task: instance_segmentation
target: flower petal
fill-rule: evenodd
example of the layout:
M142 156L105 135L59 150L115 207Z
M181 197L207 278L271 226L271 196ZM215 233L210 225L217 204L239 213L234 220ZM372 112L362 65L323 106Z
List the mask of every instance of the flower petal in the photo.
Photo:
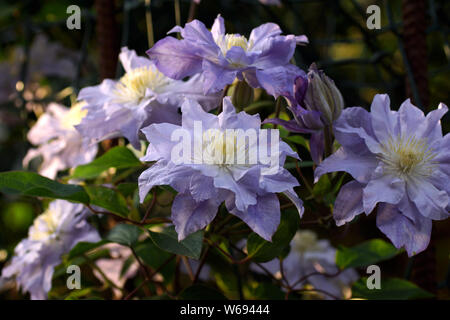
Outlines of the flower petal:
M431 220L421 216L418 211L414 214L418 217L414 223L402 214L395 205L382 203L379 207L377 214L377 226L392 242L396 248L404 247L410 257L426 249L429 243L431 234L432 224Z
M405 194L405 182L398 178L388 174L384 174L382 164L375 169L370 180L366 186L363 191L363 200L364 210L367 214L371 213L374 208L378 202L384 202L392 204L398 204Z
M438 190L433 184L425 180L421 181L408 181L407 186L407 192L410 199L416 204L417 208L422 215L430 219L438 220L447 219L450 215L446 208L449 203L449 196L446 191L442 190Z
M371 107L371 114L372 124L373 130L379 142L383 142L388 140L392 137L396 137L399 133L398 122L398 117L396 112L390 110L390 100L388 94L377 94L374 98Z
M333 212L333 216L337 226L341 226L348 222L352 221L354 217L364 212L363 201L363 191L364 185L356 181L350 181L342 187L335 201Z
M362 183L367 183L376 167L377 167L378 160L373 156L360 156L347 151L342 147L333 154L324 160L315 170L315 183L324 174L329 172L344 171L350 174L353 178Z
M179 80L189 76L202 72L202 63L203 59L200 50L186 41L176 39L172 37L167 37L160 40L151 48L146 52L154 63L160 72L171 78Z
M172 213L171 217L175 227L175 229L178 234L178 242L184 239L189 235L207 226L214 218L216 216L218 207L220 203L213 199L197 202L188 194L178 194L175 198L172 205Z
M229 69L215 63L213 63L207 60L204 60L202 65L204 78L204 85L203 89L205 95L223 90L226 86L232 83L236 77L238 71Z
M241 219L256 233L264 239L268 241L271 241L273 235L277 229L280 222L280 206L278 198L275 194L267 194L263 196L259 196L255 205L251 205L244 211L238 210L234 205L236 201L227 199L226 205L228 210L234 215L235 215Z

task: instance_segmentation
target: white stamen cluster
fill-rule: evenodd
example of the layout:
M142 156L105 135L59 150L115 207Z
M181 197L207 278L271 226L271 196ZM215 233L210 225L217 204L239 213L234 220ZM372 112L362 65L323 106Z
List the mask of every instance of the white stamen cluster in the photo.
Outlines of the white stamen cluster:
M418 139L413 136L409 136L408 138L400 137L393 139L389 139L383 146L383 153L380 157L380 159L385 165L385 170L389 173L407 180L416 178L421 179L425 178L431 175L435 164L432 159L436 156L432 149L427 146L426 140L422 139Z

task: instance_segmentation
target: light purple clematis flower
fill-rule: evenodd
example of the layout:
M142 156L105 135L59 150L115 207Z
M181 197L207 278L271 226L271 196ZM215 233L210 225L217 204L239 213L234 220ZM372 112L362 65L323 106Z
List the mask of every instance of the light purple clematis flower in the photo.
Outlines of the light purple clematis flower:
M48 209L36 218L33 225L29 228L28 238L24 239L16 246L14 255L9 265L3 268L1 278L6 279L14 278L18 286L22 287L22 292L29 292L33 300L42 300L47 298L47 295L51 288L54 268L61 263L61 256L69 251L79 242L96 242L101 239L97 231L87 223L86 218L88 213L84 208L82 204L76 204L63 200L55 200L49 204Z
M119 81L108 79L104 80L100 85L82 89L77 99L86 101L88 114L77 127L83 136L98 140L102 140L122 136L126 137L136 149L140 149L139 135L140 129L153 123L179 123L181 119L178 109L185 97L197 100L207 110L217 107L220 101L220 94L203 96L201 76L197 75L186 81L176 81L165 76L156 69L152 61L147 58L137 56L134 50L130 50L124 47L119 57L126 73Z
M413 105L408 98L397 111L390 111L390 101L388 95L376 95L372 103L370 113L360 107L346 108L334 126L336 139L343 146L335 153L326 159L315 171L316 179L327 172L342 171L348 172L355 180L343 186L336 200L334 210L334 218L338 227L350 221L357 215L363 212L370 214L378 203L377 226L392 242L397 248L404 247L410 256L425 250L430 240L432 220L441 220L449 217L450 169L450 134L443 136L439 119L447 112L448 108L442 103L425 117L422 111Z
M239 34L226 34L223 18L219 15L216 19L210 32L202 22L195 20L186 24L184 28L176 26L168 33L180 32L184 39L180 40L169 36L157 42L147 53L160 71L169 77L176 79L181 79L185 77L200 73L204 76L203 89L205 93L219 92L236 79L245 80L253 88L262 87L271 95L278 96L277 92L288 83L288 75L299 69L289 63L294 53L296 45L307 43L307 36L297 36L291 35L281 36L282 32L278 25L271 23L264 24L252 30L249 39Z
M310 150L313 161L317 164L321 163L325 147L324 138L324 128L332 124L340 115L344 107L344 103L342 95L335 85L333 80L326 76L322 70L317 69L316 65L312 64L307 75L301 70L295 77L294 85L286 89L294 88L291 90L287 90L281 93L287 100L289 104L289 108L295 118L289 121L273 118L265 120L265 123L269 123L278 124L284 126L287 130L298 133L311 133L310 146Z
M295 290L299 290L305 287L306 284L311 284L315 289L320 290L320 294L324 299L345 298L349 298L351 294L351 284L359 278L358 273L353 269L349 268L340 272L336 264L336 249L332 247L328 240L319 240L314 232L309 230L298 231L291 242L291 249L288 255L282 260L283 266L283 272L286 282ZM281 279L280 262L279 258L260 264L277 277ZM250 268L257 272L263 271L257 265L251 264Z
M40 174L49 178L54 179L59 171L75 167L75 166L91 162L96 156L98 149L97 145L88 139L83 138L74 126L78 124L87 112L82 110L82 104L76 104L70 109L55 103L51 103L44 114L40 116L36 124L32 127L27 136L29 141L38 148L29 150L23 161L24 167L34 158L38 156L42 156L43 160L39 170Z
M250 115L244 112L237 113L227 96L223 101L223 112L217 116L206 112L194 100L186 100L182 106L182 126L167 124L154 124L141 130L151 142L143 161L158 161L139 176L139 193L142 202L152 186L163 185L171 185L178 193L172 205L172 219L180 240L209 224L215 217L220 204L224 201L229 212L243 220L254 231L266 240L270 240L280 221L280 203L275 193L282 192L295 203L300 214L304 211L302 203L293 190L299 183L283 166L286 156L298 157L285 142L279 141L279 149L277 154L278 164L273 171L263 173L268 166L260 163L252 164L247 160L244 165L228 161L229 154L237 155L249 152L250 148L248 144L241 149L234 138L225 133L227 129L238 129L254 131L256 136L260 131L261 122L258 115ZM189 134L190 143L194 146L193 151L182 155L194 161L175 164L173 155L180 144L179 137L172 139L175 133L181 130ZM217 139L208 139L209 129L217 131ZM200 122L203 130L198 132L195 124ZM277 144L270 139L270 145ZM265 142L260 140L259 147ZM203 161L198 161L203 155ZM195 146L199 143L199 149Z

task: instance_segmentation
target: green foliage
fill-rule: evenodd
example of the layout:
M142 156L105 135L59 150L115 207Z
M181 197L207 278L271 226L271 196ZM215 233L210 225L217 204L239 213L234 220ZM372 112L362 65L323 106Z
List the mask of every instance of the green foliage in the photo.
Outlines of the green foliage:
M109 242L110 241L104 240L102 240L98 242L80 242L75 245L71 250L69 253L68 258L70 260L76 257L88 252L89 251L97 248Z
M77 179L89 179L94 178L98 176L103 172L109 169L109 168L124 169L135 167L138 167L142 165L140 161L136 157L130 149L123 147L118 146L111 149L106 153L93 161L89 164L81 165L75 168L72 178Z
M155 244L155 245L164 250L172 253L182 255L196 259L200 258L202 248L204 231L198 231L190 235L183 240L178 242L178 236L173 226L170 227L165 228L160 232L156 232L148 230L150 237Z
M267 262L279 256L283 255L285 249L289 244L297 231L299 218L297 212L292 209L282 213L280 224L272 239L272 242L266 241L253 232L249 237L247 243L247 248L248 256L252 258L253 261L258 262Z
M340 247L337 252L336 259L337 266L343 269L353 267L362 267L377 263L391 258L402 252L395 248L392 244L380 239L373 239L350 248Z
M146 241L139 243L134 246L134 249L137 255L142 259L143 263L150 267L154 270L158 269L160 274L164 277L164 283L168 284L173 280L175 273L175 259L173 259L168 263L164 267L163 265L171 258L172 254L159 248L148 238Z
M136 244L141 233L141 229L136 226L127 224L119 224L114 227L110 232L106 238L107 240L126 246L131 247Z
M361 278L352 286L352 296L355 298L360 298L374 300L396 300L419 299L425 299L433 297L433 295L410 282L399 278L393 278L381 279L381 289L368 289L367 284L367 278Z
M0 192L12 195L21 195L57 199L61 199L88 204L89 202L89 196L81 186L60 183L49 179L32 172L14 171L0 172Z
M106 209L111 212L116 213L122 216L127 216L129 212L126 202L125 198L119 193L112 189L106 187L98 186L86 186L84 187L90 198L90 204L93 205L99 206Z

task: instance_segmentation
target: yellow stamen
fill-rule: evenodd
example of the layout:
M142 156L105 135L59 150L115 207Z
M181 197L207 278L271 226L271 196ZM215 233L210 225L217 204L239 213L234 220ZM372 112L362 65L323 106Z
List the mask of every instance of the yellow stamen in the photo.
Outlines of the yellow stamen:
M131 71L126 73L119 81L116 86L116 92L119 102L126 102L139 103L145 96L146 90L150 89L155 92L161 92L169 82L169 79L160 72L150 67L142 67L140 68L136 68Z
M83 118L87 115L88 111L87 109L81 109L83 108L85 104L84 102L80 102L71 107L69 111L66 115L62 121L62 126L67 129L70 130L70 129L74 129L74 126L80 124Z

